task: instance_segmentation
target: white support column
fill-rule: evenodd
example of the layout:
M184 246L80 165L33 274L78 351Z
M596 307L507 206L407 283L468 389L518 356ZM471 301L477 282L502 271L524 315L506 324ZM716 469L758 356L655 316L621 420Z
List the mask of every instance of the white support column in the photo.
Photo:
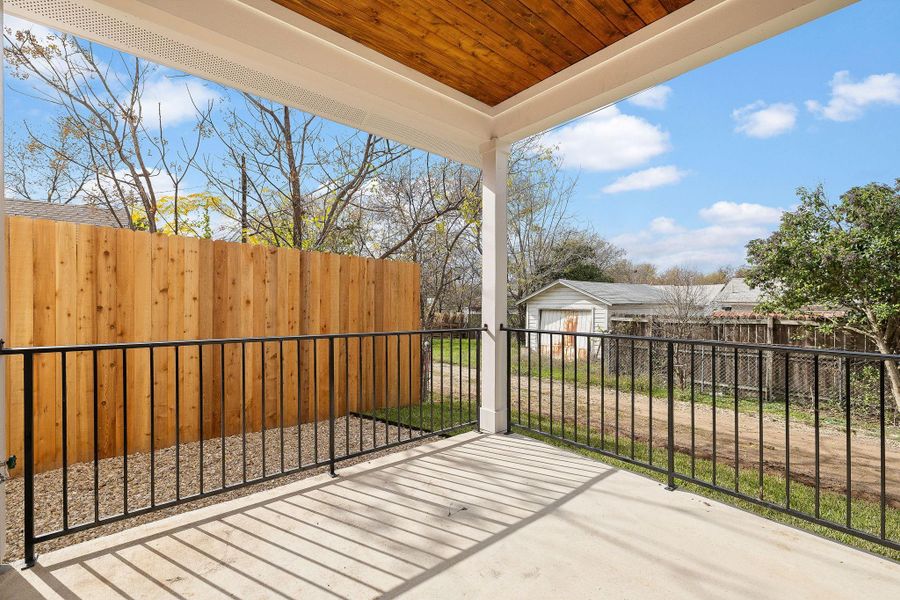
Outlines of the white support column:
M7 315L8 274L7 267L7 242L6 233L5 186L0 185L0 338L8 340ZM7 444L7 426L6 371L7 361L0 357L0 473L6 476ZM3 87L2 83L5 70L3 50L0 45L0 183L4 182L4 149ZM6 540L7 520L5 483L0 483L0 556L4 555ZM3 31L3 15L4 1L0 0L0 31Z
M482 395L482 407L480 413L480 425L483 432L494 433L507 431L508 417L506 403L506 334L498 329L507 321L507 185L509 145L493 141L482 148L482 317L487 329L482 335L481 391Z

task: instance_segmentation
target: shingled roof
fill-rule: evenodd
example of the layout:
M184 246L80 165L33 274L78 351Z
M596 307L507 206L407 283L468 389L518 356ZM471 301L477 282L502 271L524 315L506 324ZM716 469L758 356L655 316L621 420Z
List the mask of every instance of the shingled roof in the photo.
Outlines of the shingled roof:
M667 290L674 286L622 283L588 282L560 279L520 300L519 304L524 303L551 287L558 285L563 285L587 295L602 303L612 305L663 304L667 302ZM709 304L723 288L723 284L697 285L696 287L704 304Z
M6 198L5 203L6 213L11 216L18 216L99 226L122 228L128 226L128 217L120 209L116 215L106 208L95 206L71 204L62 204Z
M603 302L614 305L623 304L651 304L664 302L664 292L656 286L644 284L588 282L569 280L558 280L563 284L576 289Z
M716 305L743 304L758 304L762 298L762 290L757 288L753 288L748 285L744 278L735 277L728 281L717 296L713 300Z

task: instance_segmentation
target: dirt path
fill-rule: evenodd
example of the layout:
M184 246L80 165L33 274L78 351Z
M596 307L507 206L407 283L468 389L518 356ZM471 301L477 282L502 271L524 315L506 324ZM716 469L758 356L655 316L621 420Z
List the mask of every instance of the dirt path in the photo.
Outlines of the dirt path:
M577 389L577 419L580 436L588 422L588 400L593 445L599 445L601 420L607 441L615 438L617 413L621 455L629 455L633 422L635 442L646 443L650 442L651 400L647 395L635 393L632 419L632 394L620 390L617 410L615 389L580 384ZM728 406L718 405L715 414L715 437L713 433L713 410L711 406L696 404L694 408L694 445L696 458L712 459L714 438L718 473L734 469L735 455L739 455L741 468L759 468L760 431L758 414L738 412L738 453L735 452L735 411ZM850 436L851 492L853 496L879 500L881 483L880 440L873 432L853 429L851 424ZM825 424L820 427L820 480L822 488L846 494L847 478L847 438L844 428ZM811 425L791 421L789 435L791 480L811 484L815 482L815 431ZM529 412L550 417L551 409L549 381L531 377L531 405L529 410L528 378L513 376L510 382L513 412L521 411L524 420ZM763 465L767 472L784 476L786 469L786 429L784 418L764 415L762 422ZM667 427L667 403L663 397L652 399L653 463L664 467L666 457ZM886 443L886 498L889 505L900 508L900 444L890 438ZM553 381L553 424L559 425L564 409L566 422L574 427L576 412L576 391L574 383ZM691 402L675 401L675 447L686 454L691 452ZM459 389L468 390L468 371L453 366L454 397L459 397ZM449 393L449 365L444 365L444 394ZM436 382L440 379L441 365L435 365Z

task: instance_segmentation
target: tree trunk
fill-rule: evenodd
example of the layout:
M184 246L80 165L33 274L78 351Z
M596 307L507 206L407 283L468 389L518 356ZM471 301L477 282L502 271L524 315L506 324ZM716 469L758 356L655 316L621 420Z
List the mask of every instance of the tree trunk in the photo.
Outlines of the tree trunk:
M156 209L148 204L146 210L148 229L149 233L157 233L156 218Z
M174 233L176 236L179 235L179 215L178 213L179 209L178 205L179 197L179 186L177 182L175 185L173 200L174 208Z
M896 361L889 361L885 361L885 367L891 387L891 391L893 396L896 407L900 412L900 368Z
M891 360L885 360L883 363L885 367L885 371L889 382L892 396L897 409L900 410L900 366L898 366L897 361ZM890 348L888 347L886 342L878 336L875 341L880 353L885 354L891 354Z
M241 226L241 243L247 243L248 231L249 227L247 217L247 185L246 162L246 157L242 153L241 160L241 210L240 218Z
M299 167L296 163L293 144L290 108L286 104L283 108L283 121L285 144L285 154L288 165L289 184L291 193L292 225L292 243L295 248L302 248L303 240L303 217L304 219L299 177Z

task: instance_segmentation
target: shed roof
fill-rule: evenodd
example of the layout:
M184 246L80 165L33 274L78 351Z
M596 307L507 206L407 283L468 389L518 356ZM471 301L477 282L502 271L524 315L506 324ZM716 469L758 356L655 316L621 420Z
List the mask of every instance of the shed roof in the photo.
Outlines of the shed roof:
M612 305L621 304L652 304L662 302L664 298L664 291L658 286L643 284L617 283L586 282L566 280L561 281L576 289Z
M63 204L7 198L5 202L5 210L8 215L92 225L119 228L126 226L128 222L127 216L123 214L118 214L118 220L109 209L89 205Z
M668 285L660 285L621 283L589 282L560 279L523 298L518 304L524 303L552 288L561 285L582 293L599 302L609 305L624 305L661 304L667 302L667 291L675 286ZM706 305L713 303L722 293L727 284L706 284L695 286L698 290L699 301Z
M644 284L616 283L590 282L560 279L542 288L520 300L519 305L526 302L550 289L561 285L582 293L595 300L607 305L626 304L635 304L660 303L664 297L664 293L660 286L656 286Z

